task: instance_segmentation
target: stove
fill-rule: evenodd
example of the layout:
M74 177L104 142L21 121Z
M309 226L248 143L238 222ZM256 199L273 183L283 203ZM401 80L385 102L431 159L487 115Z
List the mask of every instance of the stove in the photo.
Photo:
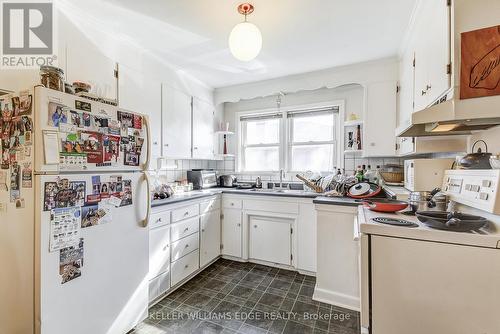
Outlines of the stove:
M418 227L419 225L413 222L408 221L406 220L393 218L385 217L376 217L371 219L374 220L372 221L379 223L391 225L395 226L408 227Z

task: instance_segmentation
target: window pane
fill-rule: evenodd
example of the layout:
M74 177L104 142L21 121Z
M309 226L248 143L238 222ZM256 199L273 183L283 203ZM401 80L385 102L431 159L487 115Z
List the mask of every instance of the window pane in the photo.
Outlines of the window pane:
M252 148L245 148L245 171L274 171L279 170L279 147L256 147Z
M295 142L326 141L333 141L334 114L321 114L321 115L302 117L297 117L291 118L292 125L293 129L293 136L292 141Z
M295 171L328 171L332 170L333 166L333 145L305 145L301 146L293 146L291 150L291 154L292 170Z
M247 128L246 135L247 136L246 141L246 145L265 144L274 144L279 143L279 119L270 119L266 120L248 121L246 123Z

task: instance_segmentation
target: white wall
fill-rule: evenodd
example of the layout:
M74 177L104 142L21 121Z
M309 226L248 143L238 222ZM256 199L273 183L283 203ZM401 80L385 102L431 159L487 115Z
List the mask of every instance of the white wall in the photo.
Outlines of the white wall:
M116 83L113 73L116 63L122 64L143 74L144 78L137 78L141 80L152 79L166 83L175 88L213 103L213 89L195 78L188 75L181 70L172 66L142 47L142 45L122 37L118 32L109 28L113 18L97 14L82 2L61 1L56 1L57 17L58 66L65 70L66 81L71 82L79 80L92 83L101 95L112 98L116 98ZM19 91L39 82L38 70L2 70L0 72L0 88L15 91ZM170 43L166 39L163 43Z

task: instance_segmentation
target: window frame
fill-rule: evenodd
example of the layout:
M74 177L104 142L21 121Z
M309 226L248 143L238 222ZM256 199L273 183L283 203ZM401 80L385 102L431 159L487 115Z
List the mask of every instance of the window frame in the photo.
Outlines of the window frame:
M270 114L281 113L280 124L279 161L279 170L283 170L288 173L299 172L305 171L291 171L291 127L288 123L289 119L287 116L289 112L299 111L305 109L338 108L338 111L334 117L334 125L333 130L334 134L333 141L323 142L327 144L333 143L334 153L334 161L330 171L320 171L323 172L333 172L333 167L342 168L343 160L343 152L341 149L344 145L344 129L343 122L345 110L345 100L336 100L326 102L310 104L296 105L289 107L282 107L280 111L276 108L270 108L236 112L235 117L237 144L236 161L235 172L245 174L275 175L277 171L248 171L244 170L244 143L246 132L240 117L254 116ZM264 144L262 145L251 145L249 146L275 147L275 144ZM316 145L321 142L312 142L311 145Z
M287 144L286 153L287 157L286 164L287 168L287 172L305 172L303 171L290 169L293 165L292 160L292 151L293 147L315 146L322 145L333 145L333 156L334 158L331 166L329 166L331 172L336 165L338 152L337 131L340 109L339 107L339 112L332 112L333 114L332 140L326 141L319 141L297 142L293 142L293 132L294 128L292 124L294 117L287 117L286 121L287 123L286 127L287 129L288 135L286 143ZM311 110L311 113L314 113L314 110ZM337 106L330 106L334 108ZM285 113L288 114L289 110ZM328 172L326 171L319 171L322 172Z

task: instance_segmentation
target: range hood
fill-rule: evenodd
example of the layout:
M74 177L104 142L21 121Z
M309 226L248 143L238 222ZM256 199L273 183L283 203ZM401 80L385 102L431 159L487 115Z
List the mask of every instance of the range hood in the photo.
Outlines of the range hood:
M451 91L432 106L412 114L410 122L398 128L396 131L397 137L415 137L432 136L455 135L466 135L474 131L485 130L500 125L500 96L493 96L460 100L459 95Z

